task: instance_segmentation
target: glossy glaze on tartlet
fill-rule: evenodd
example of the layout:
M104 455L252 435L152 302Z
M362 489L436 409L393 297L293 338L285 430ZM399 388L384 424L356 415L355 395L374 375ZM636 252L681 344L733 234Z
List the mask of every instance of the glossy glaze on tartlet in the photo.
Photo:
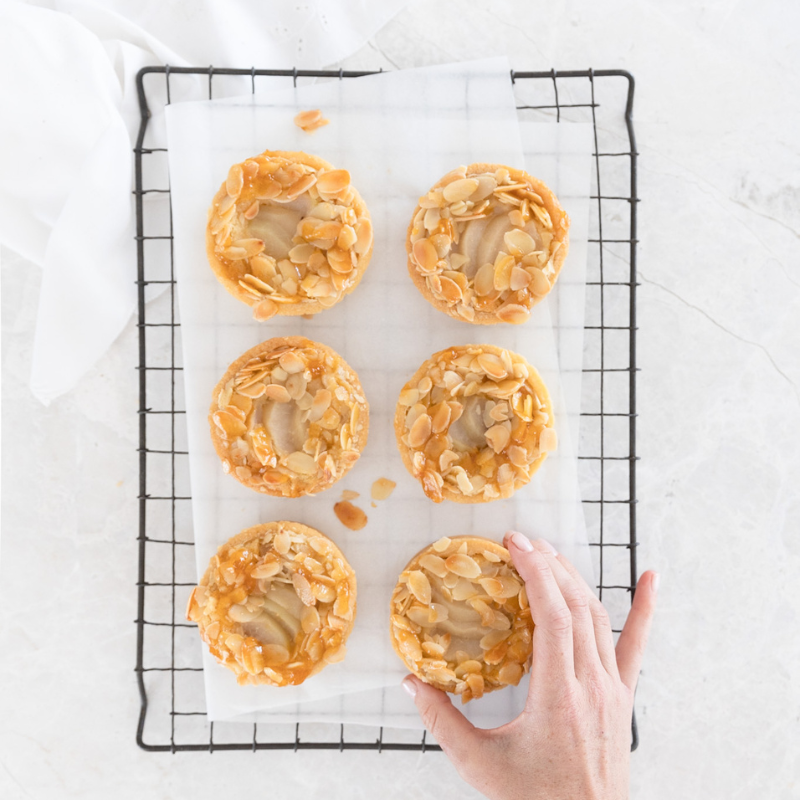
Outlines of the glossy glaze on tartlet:
M390 634L393 647L409 670L426 682L442 690L461 695L463 703L509 685L517 685L531 664L533 625L525 588L504 547L488 539L470 536L441 539L417 553L400 575L391 600Z
M264 321L275 315L309 315L333 306L358 285L370 261L373 237L371 220L366 205L352 184L348 170L335 168L323 159L302 152L268 151L231 167L228 176L212 200L206 231L206 248L209 262L218 279L233 296L253 307L254 318Z
M398 447L406 469L419 481L426 495L436 503L446 499L461 503L479 503L507 497L528 482L557 442L549 393L537 371L520 354L490 345L466 345L452 347L435 354L425 362L402 389L397 404L394 425Z
M357 461L367 441L369 422L369 407L356 374L338 353L322 344L302 337L279 337L268 340L246 352L232 363L213 391L209 419L212 441L225 471L250 488L276 496L297 497L322 491L340 479Z
M414 283L426 299L437 309L457 319L475 324L522 323L529 318L531 308L552 289L567 255L569 219L556 197L544 183L523 171L502 165L478 163L456 169L441 179L419 200L407 232L408 269Z
M197 624L201 636L213 656L235 674L239 684L298 685L330 664L344 659L346 642L355 621L357 591L355 574L338 547L319 531L296 522L276 521L248 528L221 546L188 601L187 619Z

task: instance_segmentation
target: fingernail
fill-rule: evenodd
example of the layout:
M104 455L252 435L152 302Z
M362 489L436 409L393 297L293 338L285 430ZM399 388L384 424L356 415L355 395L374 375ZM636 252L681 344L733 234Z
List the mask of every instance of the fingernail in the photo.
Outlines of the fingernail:
M402 684L403 689L413 698L417 692L417 687L413 679L410 676L403 679Z
M513 532L510 537L511 541L517 549L523 552L532 552L534 548L530 540L522 534L518 532Z
M538 539L537 541L546 551L555 556L557 556L558 552L553 545L544 539Z
M651 584L653 594L657 594L659 588L660 580L660 573L655 573L652 579Z

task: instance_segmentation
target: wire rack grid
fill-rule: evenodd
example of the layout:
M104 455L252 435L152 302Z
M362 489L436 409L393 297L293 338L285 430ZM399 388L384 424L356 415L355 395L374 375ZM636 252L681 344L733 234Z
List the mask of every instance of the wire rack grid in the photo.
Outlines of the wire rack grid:
M352 79L373 72L163 67L142 68L137 77L141 122L135 148L135 183L139 358L139 503L136 670L141 706L135 741L145 751L192 751L293 749L440 750L439 746L412 732L346 725L211 723L206 719L199 648L194 624L184 622L185 601L195 580L179 325L177 312L166 138L158 113L173 100L203 99L258 91L260 79L298 83L315 79ZM618 634L629 608L637 577L636 486L636 428L637 150L632 120L634 80L625 70L511 72L520 119L552 122L591 122L594 133L594 148L579 451L579 479L600 594ZM639 744L635 716L632 723L632 750Z

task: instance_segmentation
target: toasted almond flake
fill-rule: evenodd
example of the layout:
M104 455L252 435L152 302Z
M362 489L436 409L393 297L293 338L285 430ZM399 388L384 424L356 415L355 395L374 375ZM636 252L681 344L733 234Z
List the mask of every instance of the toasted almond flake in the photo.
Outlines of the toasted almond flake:
M419 267L425 272L430 272L434 270L438 261L438 254L434 245L427 239L420 239L412 245L412 255Z
M545 296L550 290L551 286L548 279L542 270L533 267L528 269L528 271L531 276L530 288L533 293L538 296Z
M247 251L241 247L226 247L222 253L223 257L231 261L236 261L243 260L248 257Z
M507 446L510 440L510 431L505 426L497 424L491 427L485 433L485 438L495 453L501 453Z
M288 351L282 354L281 354L278 360L281 367L288 374L292 374L302 372L305 368L305 363L294 351Z
M556 451L557 447L557 434L554 428L546 427L541 431L539 439L539 450L544 453Z
M280 403L286 403L290 402L291 398L285 387L279 384L270 384L265 387L264 396L269 399L274 400Z
M366 526L368 519L364 511L359 508L348 501L344 500L334 505L334 512L341 523L351 530L361 530Z
M447 568L444 559L431 553L430 553L423 556L420 560L420 565L423 569L427 570L437 577L442 578L447 574Z
M228 195L234 199L238 198L242 190L244 182L244 176L242 166L239 164L235 164L231 168L228 174L226 182L226 190Z
M515 255L525 255L536 250L536 245L533 239L527 232L518 229L514 229L504 234L504 244L509 248L509 252Z
M293 587L302 603L308 607L316 606L316 599L312 593L311 586L307 578L301 572L294 572L291 579Z
M294 118L294 124L299 128L304 129L316 126L322 119L322 111L318 109L300 111Z
M337 194L347 188L350 183L350 175L348 171L343 169L339 169L320 173L317 178L317 187L320 192L331 195Z
M497 316L501 321L513 324L519 324L528 320L530 313L528 309L523 306L516 304L506 304L499 309Z
M506 377L507 371L500 358L496 355L492 353L480 353L477 357L477 361L481 369L490 377L496 380L501 380Z
M413 570L408 575L408 585L409 589L417 600L424 605L430 604L431 600L431 586L429 580L421 570Z
M446 302L453 304L460 302L463 297L463 293L459 285L449 278L442 276L440 279L440 288L439 293Z
M475 579L481 575L481 570L479 565L473 558L468 555L457 553L448 557L445 561L448 570L453 573L461 577L469 579Z
M512 270L510 278L509 288L513 291L518 291L525 288L531 281L531 275L527 270L515 266Z
M473 178L464 178L454 181L445 186L442 191L445 202L452 203L468 199L476 190L479 185L478 181Z
M286 458L286 467L293 472L302 475L310 475L317 472L318 467L316 462L313 457L306 453L301 451L295 451Z
M450 547L451 543L451 539L447 537L443 537L433 543L432 548L437 552L444 552Z
M373 482L371 489L371 495L372 499L381 501L389 498L396 487L396 482L393 481L387 478L380 478Z
M500 252L494 264L493 287L496 291L502 292L507 291L510 287L510 281L511 273L515 265L514 257L510 255Z
M423 447L427 442L431 435L432 431L432 422L430 416L423 413L416 418L409 431L408 438L409 447L416 449Z
M357 239L354 249L358 255L362 255L368 252L372 246L373 238L373 233L371 221L367 218L363 218L358 221L355 228Z

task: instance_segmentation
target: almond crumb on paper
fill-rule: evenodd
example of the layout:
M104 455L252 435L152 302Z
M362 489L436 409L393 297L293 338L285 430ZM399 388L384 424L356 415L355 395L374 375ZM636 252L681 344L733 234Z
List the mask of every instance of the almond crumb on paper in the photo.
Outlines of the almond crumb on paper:
M342 491L342 500L347 501L356 499L360 496L358 492L351 490L346 489Z
M323 117L320 109L311 110L303 111L297 114L294 119L294 123L304 131L310 133L317 129L326 125L331 121Z
M345 500L334 505L334 511L340 522L348 528L355 531L363 529L366 525L368 520L367 516L364 511Z
M391 495L396 486L396 482L386 478L378 478L373 484L371 490L371 495L373 500L385 500Z

